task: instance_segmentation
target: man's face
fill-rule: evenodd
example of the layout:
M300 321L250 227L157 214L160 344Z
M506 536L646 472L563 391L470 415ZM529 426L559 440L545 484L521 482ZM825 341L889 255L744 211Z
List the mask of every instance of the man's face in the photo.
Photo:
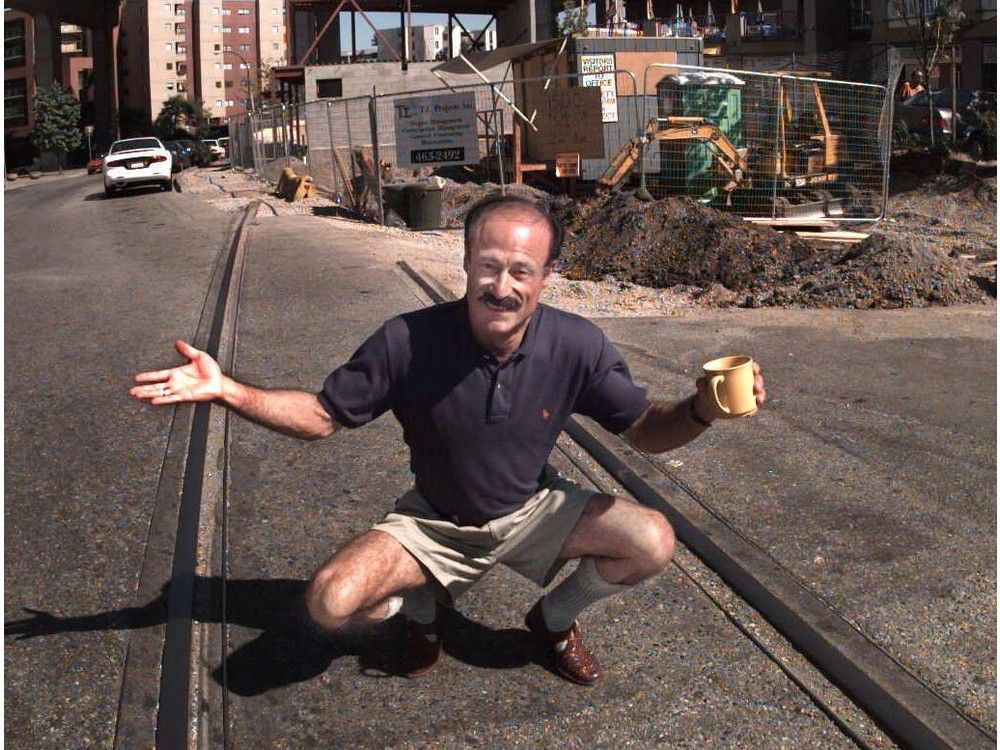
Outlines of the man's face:
M466 248L465 263L470 324L477 339L501 343L522 328L537 307L541 292L549 283L551 270L547 263L552 231L546 221L532 211L515 206L495 209L480 222Z

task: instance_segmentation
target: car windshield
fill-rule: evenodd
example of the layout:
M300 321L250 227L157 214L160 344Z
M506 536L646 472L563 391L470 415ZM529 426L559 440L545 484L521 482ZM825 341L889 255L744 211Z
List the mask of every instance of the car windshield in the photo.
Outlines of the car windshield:
M160 148L160 143L154 138L139 138L137 139L131 139L117 142L112 145L110 153L114 154L126 152L130 151Z

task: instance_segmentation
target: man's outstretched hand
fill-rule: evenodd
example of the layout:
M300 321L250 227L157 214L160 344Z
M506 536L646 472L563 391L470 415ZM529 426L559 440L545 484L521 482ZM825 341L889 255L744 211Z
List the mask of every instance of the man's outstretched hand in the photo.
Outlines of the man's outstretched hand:
M137 385L130 389L130 394L137 398L149 401L156 406L184 402L194 402L209 401L219 398L223 395L223 377L221 369L214 359L207 353L196 349L184 341L180 340L175 342L176 351L189 360L188 364L164 370L137 373L134 378Z

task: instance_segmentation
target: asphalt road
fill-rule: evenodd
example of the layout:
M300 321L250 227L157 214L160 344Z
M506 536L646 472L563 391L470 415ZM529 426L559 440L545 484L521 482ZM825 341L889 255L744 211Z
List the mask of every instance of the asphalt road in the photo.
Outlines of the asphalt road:
M230 218L177 193L141 192L104 200L100 176L70 176L29 183L5 193L5 605L5 743L10 748L109 748L113 742L125 645L135 620L127 616L134 598L172 412L144 408L126 395L133 371L172 361L172 336L193 334L205 299L209 272L223 243ZM11 633L10 623L28 616L35 638L19 639Z

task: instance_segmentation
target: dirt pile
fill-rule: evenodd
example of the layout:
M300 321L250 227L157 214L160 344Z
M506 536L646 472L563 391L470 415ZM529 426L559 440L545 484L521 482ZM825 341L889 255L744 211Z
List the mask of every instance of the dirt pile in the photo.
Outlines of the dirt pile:
M450 179L445 179L444 192L442 202L442 222L445 227L461 227L468 212L477 202L491 195L500 195L501 185L493 183L480 184L469 182L460 183ZM506 186L505 194L524 198L535 201L542 205L547 205L552 196L545 192L523 184Z
M582 201L557 200L552 207L568 229L560 269L567 278L597 280L608 276L650 287L693 286L701 291L704 302L712 305L889 308L982 301L984 293L970 275L972 265L935 250L933 246L879 231L855 246L818 247L789 234L755 225L690 200L673 198L643 203L630 194L618 193Z

